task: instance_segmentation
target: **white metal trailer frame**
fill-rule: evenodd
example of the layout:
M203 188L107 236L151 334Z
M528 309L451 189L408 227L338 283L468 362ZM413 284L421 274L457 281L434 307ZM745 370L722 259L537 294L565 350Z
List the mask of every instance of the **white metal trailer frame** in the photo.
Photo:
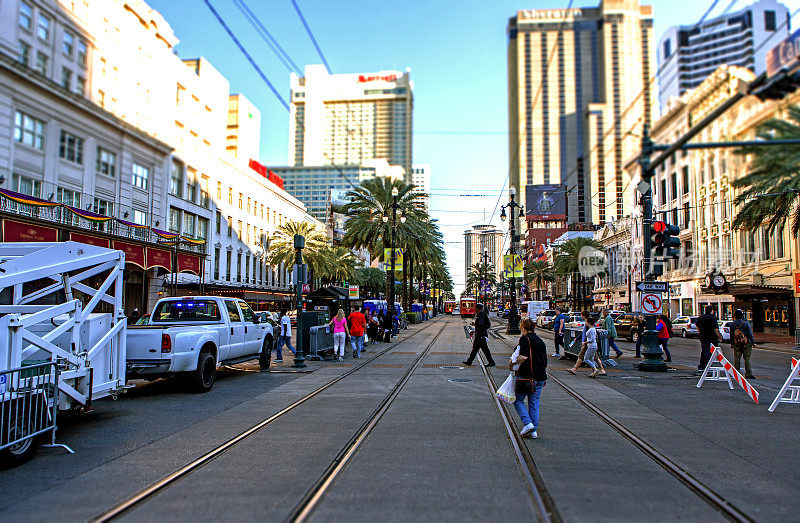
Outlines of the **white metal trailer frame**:
M56 243L0 243L0 290L11 289L11 305L0 305L0 370L17 368L35 354L46 354L49 361L59 364L59 408L64 409L76 405L89 406L93 400L124 391L126 363L126 319L123 307L123 274L126 255L121 251L69 241ZM102 301L111 304L113 312L104 314L111 317L110 328L91 346L84 347L81 330L93 316L101 316L95 310ZM63 293L63 302L55 305L31 305L37 300L56 294ZM48 280L55 282L25 295L24 284ZM105 279L96 289L86 284L86 280L106 273ZM70 341L67 348L56 345L55 339L67 336ZM47 334L39 335L33 331L38 326L38 333L45 329Z

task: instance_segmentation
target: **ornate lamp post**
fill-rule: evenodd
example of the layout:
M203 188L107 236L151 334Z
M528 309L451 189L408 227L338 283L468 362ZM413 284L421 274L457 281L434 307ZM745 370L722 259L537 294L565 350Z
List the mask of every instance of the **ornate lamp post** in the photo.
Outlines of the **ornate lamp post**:
M511 237L510 249L509 250L512 257L512 270L513 268L513 263L516 252L516 243L520 240L515 229L516 217L524 218L524 209L515 200L516 189L512 186L509 192L509 203L501 207L501 220L505 221L506 217L506 209L509 208L509 233ZM521 334L519 325L520 319L517 304L517 298L515 278L512 271L510 292L511 300L511 308L509 312L508 334ZM519 209L518 214L514 209Z
M385 209L381 220L385 223L389 222L388 209L392 209L391 245L390 262L389 272L387 271L387 291L388 313L393 319L395 313L395 294L394 290L395 284L395 269L396 257L395 248L397 217L397 210L402 207L398 202L399 191L397 187L393 187L392 192L392 203ZM405 223L406 219L405 208L402 211L400 219L401 223Z

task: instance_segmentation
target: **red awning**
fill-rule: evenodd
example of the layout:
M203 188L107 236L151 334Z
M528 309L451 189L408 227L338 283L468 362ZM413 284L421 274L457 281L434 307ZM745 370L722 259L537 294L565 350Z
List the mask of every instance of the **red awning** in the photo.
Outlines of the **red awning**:
M114 248L124 252L126 257L126 262L134 264L144 269L145 267L145 251L144 246L120 241L114 241Z
M94 236L81 234L82 233L70 232L70 239L77 242L101 247L110 248L110 240Z
M178 272L188 272L200 276L201 272L201 257L187 254L179 253L177 258Z
M58 234L56 229L37 225L33 225L6 219L3 222L3 242L56 242Z
M146 267L148 269L156 267L162 267L169 271L172 271L172 251L150 247L147 247L146 258L147 262Z

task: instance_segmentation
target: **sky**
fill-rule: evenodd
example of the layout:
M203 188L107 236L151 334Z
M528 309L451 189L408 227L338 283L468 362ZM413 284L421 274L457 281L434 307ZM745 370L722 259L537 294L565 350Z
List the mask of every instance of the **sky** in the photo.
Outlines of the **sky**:
M296 0L334 73L354 73L411 68L415 100L414 113L413 162L431 165L431 213L443 231L448 265L459 295L465 279L463 232L473 225L488 222L501 227L499 203L507 203L508 153L507 116L506 29L508 19L521 9L565 8L568 0L511 1L507 0L407 0L403 2L380 0ZM201 0L147 0L151 7L162 13L180 41L176 51L183 58L205 56L230 82L232 92L245 94L262 112L261 161L267 165L288 165L288 112L236 47ZM322 63L289 0L244 0L299 67ZM209 0L286 101L289 96L289 73L230 0ZM671 25L696 23L714 0L653 0L656 40ZM712 15L728 6L729 0L718 1ZM800 4L800 0L783 0L793 12ZM576 1L573 7L595 7L599 1L591 3ZM753 2L741 0L734 5L733 12Z

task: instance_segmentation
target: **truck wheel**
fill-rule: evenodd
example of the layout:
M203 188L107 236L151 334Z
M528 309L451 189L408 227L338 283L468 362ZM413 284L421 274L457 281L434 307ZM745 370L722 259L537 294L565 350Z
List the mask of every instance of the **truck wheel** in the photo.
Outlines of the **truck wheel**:
M38 437L32 437L24 440L0 451L0 463L4 469L17 466L31 459L39 445L40 441ZM13 440L23 436L25 433L25 427L22 418L16 418L5 431L8 437L7 441Z
M210 391L214 385L216 372L216 361L213 355L208 352L203 352L199 355L197 368L194 372L190 373L189 386L192 391L198 393L204 393Z

